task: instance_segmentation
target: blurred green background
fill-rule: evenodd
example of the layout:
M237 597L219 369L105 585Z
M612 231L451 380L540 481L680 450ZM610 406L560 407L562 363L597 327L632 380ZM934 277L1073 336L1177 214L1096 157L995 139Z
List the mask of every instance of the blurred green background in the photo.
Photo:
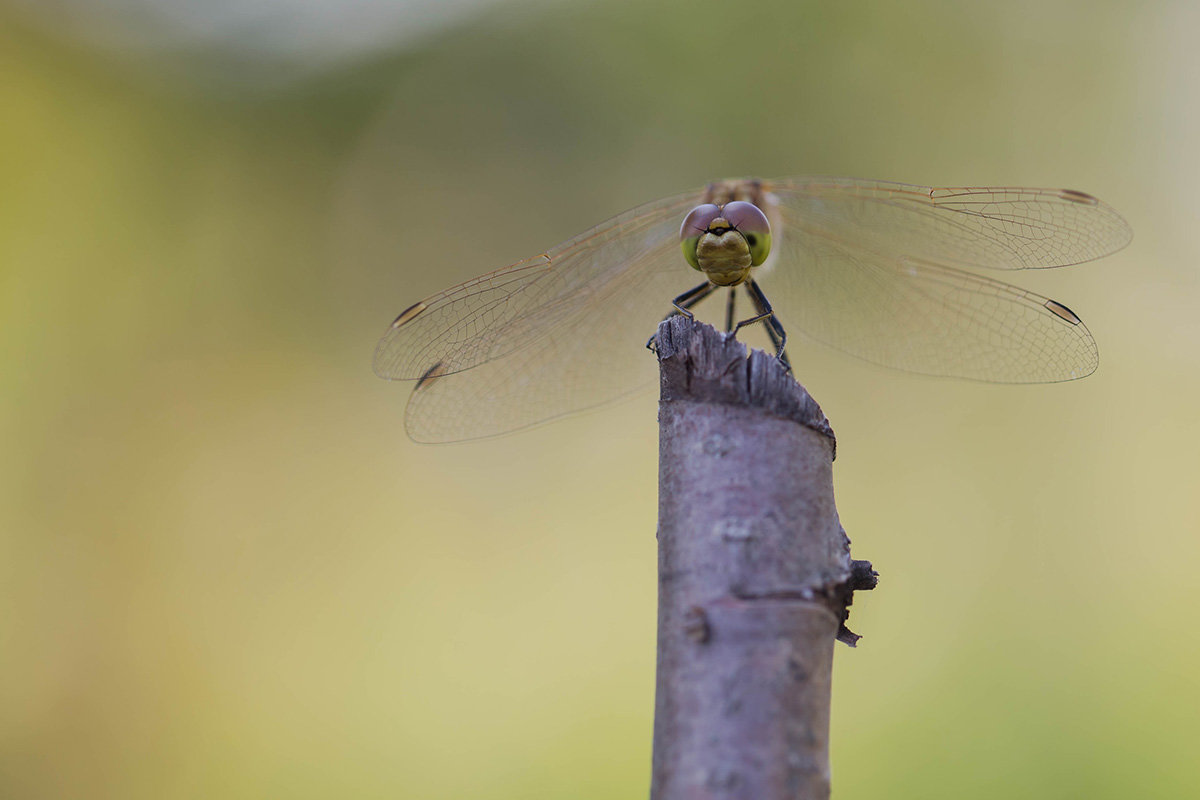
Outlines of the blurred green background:
M417 447L401 429L408 388L371 375L373 343L398 311L428 293L534 253L635 204L729 175L833 174L949 185L1021 184L1082 189L1111 202L1135 228L1131 247L1086 267L1007 278L1067 303L1087 321L1101 348L1101 370L1083 382L1026 387L980 385L891 373L797 341L792 360L840 434L835 488L858 557L874 560L884 582L853 606L861 647L837 649L833 728L834 787L838 798L1172 798L1200 796L1200 588L1200 317L1198 168L1200 164L1200 6L1184 2L836 3L597 0L481 3L285 1L239 5L188 0L6 0L0 11L0 798L629 798L647 793L654 670L656 433L654 396L514 436L456 447Z

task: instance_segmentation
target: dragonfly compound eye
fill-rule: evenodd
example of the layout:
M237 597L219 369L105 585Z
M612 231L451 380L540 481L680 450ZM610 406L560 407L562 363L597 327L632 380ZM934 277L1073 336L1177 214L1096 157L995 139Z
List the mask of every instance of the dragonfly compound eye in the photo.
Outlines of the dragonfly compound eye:
M763 212L755 204L745 201L733 201L725 205L722 210L722 215L732 227L744 236L750 249L753 266L760 266L766 259L769 254L771 245L771 231L769 222Z
M715 204L703 204L692 209L686 216L680 228L681 247L686 260L694 269L701 270L696 254L698 242L700 238L708 229L713 220L721 216L721 209Z

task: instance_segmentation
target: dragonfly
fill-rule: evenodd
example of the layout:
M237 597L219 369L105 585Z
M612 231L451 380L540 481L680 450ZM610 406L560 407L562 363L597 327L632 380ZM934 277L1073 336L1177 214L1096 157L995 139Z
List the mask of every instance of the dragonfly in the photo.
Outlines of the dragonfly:
M373 367L379 377L416 382L404 416L407 433L418 442L451 442L504 434L615 401L656 383L656 364L645 353L646 337L666 315L686 313L715 292L726 290L726 328L735 333L747 324L761 322L785 365L788 330L870 362L910 372L1002 383L1064 382L1090 375L1099 363L1094 339L1079 317L1064 304L970 270L979 268L997 271L1061 267L1094 260L1118 251L1132 239L1130 227L1112 208L1089 194L1069 189L1007 188L940 188L844 178L728 179L633 208L536 256L474 278L411 305L397 316L375 348ZM740 292L754 312L737 321L734 302Z

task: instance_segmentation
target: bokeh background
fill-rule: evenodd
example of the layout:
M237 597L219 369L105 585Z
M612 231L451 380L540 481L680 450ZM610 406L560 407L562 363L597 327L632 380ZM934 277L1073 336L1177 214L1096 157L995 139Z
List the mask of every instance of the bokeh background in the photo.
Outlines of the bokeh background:
M1022 184L1083 189L1111 202L1134 226L1134 244L1116 256L1074 269L1006 277L1075 308L1101 344L1101 370L1083 382L1030 388L973 384L891 373L796 340L792 360L840 434L835 488L857 555L875 561L883 584L853 606L861 647L837 649L833 728L834 785L838 798L1173 798L1200 796L1200 537L1200 191L1199 5L1189 2L832 3L459 0L217 2L213 0L4 0L0 11L0 798L623 798L646 796L654 673L656 436L654 395L518 435L465 446L417 447L402 432L407 386L376 380L369 367L374 342L397 312L430 292L539 251L633 205L728 175L834 174L948 185Z

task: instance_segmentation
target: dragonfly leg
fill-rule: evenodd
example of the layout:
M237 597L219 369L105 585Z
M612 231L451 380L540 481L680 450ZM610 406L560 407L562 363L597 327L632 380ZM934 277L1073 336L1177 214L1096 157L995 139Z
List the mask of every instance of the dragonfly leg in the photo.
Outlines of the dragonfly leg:
M737 328L763 320L769 337L776 350L776 355L788 371L791 372L791 364L785 352L787 337L785 329L774 314L773 309L765 294L754 279L750 279L745 284L747 293L759 314L752 318L738 323Z
M734 327L736 300L736 287L730 287L728 292L726 314L726 332L732 332Z
M690 309L718 288L715 284L705 281L705 282L681 294L672 300L672 304L675 310L666 316L665 320L680 313L690 318L695 318Z
M684 315L693 320L694 316L690 309L718 288L715 284L705 281L705 282L679 295L672 300L673 311L665 317L663 321L677 315ZM656 334L650 337L646 344L647 349L654 351Z

